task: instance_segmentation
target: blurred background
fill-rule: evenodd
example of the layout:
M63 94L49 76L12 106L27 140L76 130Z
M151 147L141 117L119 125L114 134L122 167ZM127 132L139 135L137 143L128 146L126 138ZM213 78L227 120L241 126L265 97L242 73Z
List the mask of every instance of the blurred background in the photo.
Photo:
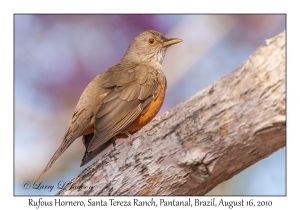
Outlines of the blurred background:
M86 86L95 76L121 59L130 43L137 35L146 30L156 30L171 38L180 38L185 41L169 48L163 63L164 70L168 81L168 87L165 101L159 115L180 102L187 99L210 84L224 76L248 58L265 40L273 37L285 30L286 26L286 15L281 15L14 15L14 54L15 126L14 141L15 195L55 195L58 191L57 186L60 181L68 183L84 169L99 159L100 155L83 168L79 167L84 151L81 139L76 140L43 177L39 190L24 185L25 181L33 183L61 143L62 138L68 127L70 119L80 96ZM262 160L212 190L208 195L286 195L286 149L284 148ZM43 189L43 186L54 185L54 189Z

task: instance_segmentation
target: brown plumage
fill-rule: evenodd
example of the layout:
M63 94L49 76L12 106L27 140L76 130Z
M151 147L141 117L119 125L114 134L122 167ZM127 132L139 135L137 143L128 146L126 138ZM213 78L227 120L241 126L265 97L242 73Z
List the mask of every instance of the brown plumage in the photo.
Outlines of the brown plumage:
M179 39L168 39L158 32L150 30L142 33L133 40L121 61L98 75L88 84L81 96L71 119L71 123L69 128L64 136L61 144L41 174L39 178L44 174L61 155L73 142L77 138L81 136L86 150L81 165L82 166L91 160L112 143L114 144L115 138L127 137L126 133L133 134L151 121L160 109L164 99L166 87L166 80L161 65L167 48L172 45L183 41Z

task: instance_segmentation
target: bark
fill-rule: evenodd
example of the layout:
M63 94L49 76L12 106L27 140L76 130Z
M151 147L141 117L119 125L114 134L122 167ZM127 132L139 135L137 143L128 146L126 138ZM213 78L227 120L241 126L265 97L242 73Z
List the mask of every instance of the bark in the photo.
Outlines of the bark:
M127 140L114 148L85 170L70 182L67 187L58 193L58 195L204 195L219 184L228 179L260 160L270 155L286 145L286 126L285 61L285 30L258 48L252 56L232 72L201 91L186 101L180 103L150 123L133 136L132 144Z

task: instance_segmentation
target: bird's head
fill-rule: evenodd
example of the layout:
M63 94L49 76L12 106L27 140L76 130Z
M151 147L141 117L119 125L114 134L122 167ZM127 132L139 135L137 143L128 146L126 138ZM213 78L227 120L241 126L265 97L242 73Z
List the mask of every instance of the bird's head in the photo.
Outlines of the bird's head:
M174 44L176 44L183 41L181 39L173 38L166 38L165 36L158 32L151 30L142 33L135 38L131 43L129 47L122 60L128 61L129 60L138 63L148 63L156 66L161 67L162 62L168 47Z

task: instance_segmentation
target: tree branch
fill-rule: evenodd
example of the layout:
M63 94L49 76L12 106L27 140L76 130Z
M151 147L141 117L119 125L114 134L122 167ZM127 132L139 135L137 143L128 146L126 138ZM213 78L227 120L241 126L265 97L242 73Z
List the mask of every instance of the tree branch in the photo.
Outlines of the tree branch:
M69 183L67 187L58 193L58 195L204 195L223 181L227 180L246 168L285 146L286 142L285 79L285 31L263 44L252 56L235 70L198 93L186 101L180 103L153 121L133 136L134 141L130 145L127 140L111 150Z

